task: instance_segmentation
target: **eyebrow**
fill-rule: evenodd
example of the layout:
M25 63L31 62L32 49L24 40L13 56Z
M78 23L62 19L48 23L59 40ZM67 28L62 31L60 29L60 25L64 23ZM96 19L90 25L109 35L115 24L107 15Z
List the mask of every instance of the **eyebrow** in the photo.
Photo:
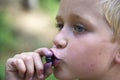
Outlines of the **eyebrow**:
M71 19L72 18L74 20L80 20L81 21L85 19L81 17L83 16L73 13L72 13L69 15Z
M59 15L57 15L56 18L57 21L60 20L62 21L62 17Z
M79 24L79 22L85 25L93 25L93 23L91 23L91 21L86 17L88 16L84 17L82 17L86 15L79 15L79 11L78 13L74 13L74 12L70 14L67 16L71 16L69 18L71 19L68 19L72 22L78 22ZM62 15L58 14L56 17L57 22L58 21L62 21L63 23L63 20Z
M82 18L82 16L75 13L71 13L70 15L69 13L70 18L76 19L80 20L78 19L84 20L86 19ZM56 20L62 20L62 15L58 14L56 17Z
M90 20L90 16L86 15L82 14L84 15L79 15L79 13L73 13L69 15L71 16L69 17L74 18L72 19L80 22L84 24L85 25L89 25L93 26L94 25L93 21Z

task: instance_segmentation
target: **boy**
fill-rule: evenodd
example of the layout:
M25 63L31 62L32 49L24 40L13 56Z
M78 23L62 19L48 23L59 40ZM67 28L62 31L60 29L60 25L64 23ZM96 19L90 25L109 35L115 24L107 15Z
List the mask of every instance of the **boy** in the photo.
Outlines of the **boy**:
M57 22L57 27L59 28L59 32L55 39L53 40L54 44L52 48L51 49L45 48L40 48L33 52L27 52L15 55L13 58L8 59L7 63L6 64L6 80L42 80L49 76L52 72L53 72L56 77L60 80L73 80L77 79L82 80L120 80L120 43L119 39L120 27L120 0L61 0L60 8L58 14L56 18ZM57 59L54 60L53 65L51 62L44 64L43 65L41 56L51 56L54 55ZM52 69L52 64L54 67L53 71Z

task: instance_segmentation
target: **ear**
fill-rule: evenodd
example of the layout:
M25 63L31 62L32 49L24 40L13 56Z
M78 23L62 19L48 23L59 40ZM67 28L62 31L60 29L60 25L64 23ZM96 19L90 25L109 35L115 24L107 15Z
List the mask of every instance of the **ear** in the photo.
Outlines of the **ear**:
M118 64L120 64L120 38L116 40L115 40L117 45L115 51L115 57L114 60L115 58L115 63Z
M118 64L120 64L120 53L117 53L115 56L115 62Z
M120 50L119 48L115 56L115 62L118 64L120 64Z

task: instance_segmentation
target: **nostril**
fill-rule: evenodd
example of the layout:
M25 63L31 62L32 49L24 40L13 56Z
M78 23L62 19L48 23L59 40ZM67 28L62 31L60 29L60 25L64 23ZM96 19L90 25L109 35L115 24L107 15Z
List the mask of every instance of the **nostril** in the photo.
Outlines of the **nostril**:
M61 45L57 45L57 48L63 48L63 46Z
M65 48L67 44L67 41L65 40L60 40L55 43L55 44L57 48Z

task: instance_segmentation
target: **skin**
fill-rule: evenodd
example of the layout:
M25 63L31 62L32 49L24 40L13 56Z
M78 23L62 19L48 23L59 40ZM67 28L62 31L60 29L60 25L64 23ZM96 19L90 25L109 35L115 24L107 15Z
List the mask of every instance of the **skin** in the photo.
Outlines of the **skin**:
M108 24L102 13L100 11L101 6L98 4L99 0L61 0L60 8L58 14L56 18L58 27L59 28L59 32L53 41L54 43L53 47L51 49L54 53L55 56L60 59L60 63L56 66L54 66L54 75L60 80L72 80L76 79L83 80L119 80L120 78L118 74L120 74L120 64L119 43L118 41L112 42L113 37L113 33ZM45 67L46 65L42 63L42 57L39 56L47 56L53 54L51 53L50 53L48 48L41 48L39 49L38 49L33 52L27 52L15 55L13 58L8 59L7 63L6 64L6 80L29 80L33 79L34 80L39 79L37 80L42 80L49 76L52 72L51 65L47 65L47 68ZM34 69L35 67L36 71ZM45 70L45 72L42 71Z
M63 61L59 67L55 68L55 75L63 80L62 78L66 78L65 80L69 79L68 80L76 78L86 79L91 80L95 79L96 80L103 75L107 75L113 66L115 56L117 53L116 54L117 45L116 43L112 43L113 34L111 28L110 30L109 26L104 17L100 12L98 9L100 9L100 6L97 4L98 0L88 0L90 1L82 0L74 0L76 1L70 0L61 0L61 4L60 9L57 18L58 25L59 24L65 25L63 27L59 26L61 29L54 42L55 43L55 47L57 47L62 46L58 49L53 49L56 55L56 56L60 57ZM84 29L83 28L81 32L75 29L77 27L74 25L79 25L77 24L82 24ZM64 43L64 44L62 43L63 41ZM99 22L98 20L99 18Z

